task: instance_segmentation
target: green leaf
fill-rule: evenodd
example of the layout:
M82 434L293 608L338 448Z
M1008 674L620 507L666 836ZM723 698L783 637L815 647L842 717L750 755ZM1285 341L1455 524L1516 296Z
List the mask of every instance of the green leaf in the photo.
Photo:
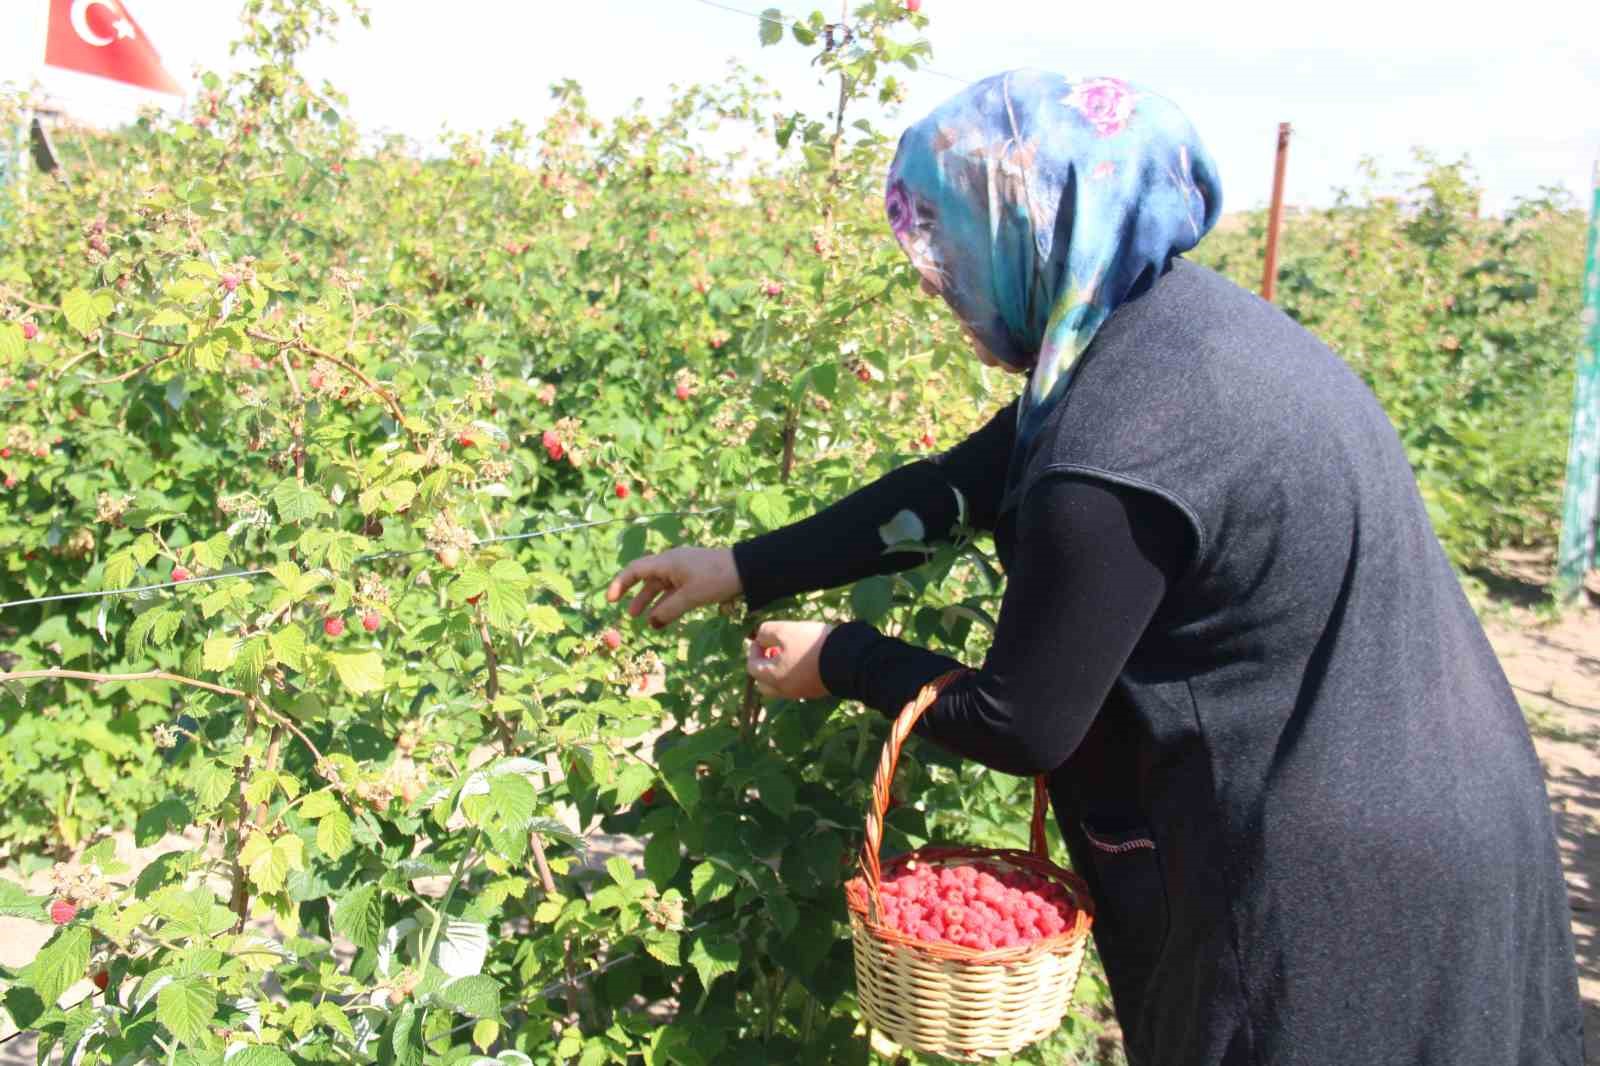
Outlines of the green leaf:
M735 876L722 866L706 861L698 864L691 872L691 885L693 897L697 903L702 904L713 902L728 895L736 885Z
M300 815L309 820L317 820L342 809L335 793L330 789L322 789L308 794L299 807Z
M689 953L688 961L698 972L703 988L708 989L719 976L736 970L740 960L740 945L735 937L704 933L696 937Z
M92 294L82 289L73 289L63 295L61 304L62 312L72 327L86 336L98 328L115 308L115 298L106 290L100 290Z
M342 684L352 695L380 691L384 688L384 672L382 658L379 652L371 650L358 653L336 653L329 656Z
M292 833L285 833L274 839L259 830L252 833L241 850L239 860L247 868L251 881L263 892L272 893L282 889L289 873L303 868L303 840Z
M678 933L656 929L647 934L644 940L645 949L652 957L669 966L676 967L681 965L680 956L681 939Z
M769 530L778 528L788 522L790 513L788 501L782 490L777 488L768 488L754 494L749 498L748 509L751 516L762 528Z
M4 322L0 324L0 364L18 361L22 360L25 350L25 343L22 327L16 323Z
M480 1020L473 1028L471 1039L475 1047L485 1052L492 1046L498 1037L500 1027L497 1021L488 1018Z
M305 655L307 643L304 631L299 625L288 624L274 630L267 636L274 661L301 672L305 669Z
M20 982L33 990L44 1004L53 1007L66 990L85 976L91 946L91 932L87 924L79 923L65 928L41 949L33 961L21 972Z
M619 808L631 805L655 783L656 777L654 769L648 765L630 760L624 765L617 778L616 789L616 803Z
M238 654L239 642L232 637L225 635L209 637L203 642L203 669L210 671L222 671L232 666Z
M371 882L357 887L338 900L333 915L333 928L359 947L376 950L385 929L383 900L380 888Z
M171 981L158 992L156 1016L159 1023L167 1028L180 1043L195 1046L201 1045L216 1011L216 992L209 984L199 978L182 978Z
M378 1061L381 1066L422 1066L424 1059L424 1047L415 1005L407 1001L392 1015L378 1050Z
M254 1045L243 1049L227 1059L227 1066L294 1066L293 1060L281 1050L263 1045ZM342 1031L349 1039L354 1037L353 1027L341 1011L333 1004L324 1002L317 1011L317 1016L327 1021L330 1013L344 1024ZM329 1012L320 1008L332 1008Z
M126 652L129 658L136 659L143 655L152 637L157 637L157 643L165 643L159 637L160 630L166 629L168 624L175 626L181 622L182 612L173 608L157 607L146 611L136 617L127 630L126 641Z
M319 823L316 835L316 843L319 850L329 859L338 860L351 849L353 843L352 822L348 815L342 810L335 810L322 818Z
M780 817L787 818L795 809L796 785L782 766L770 766L765 769L761 775L756 778L756 783L762 803Z
M332 512L332 508L320 493L311 487L299 484L292 477L279 482L272 492L271 499L283 522L298 523Z
M637 876L631 864L624 858L620 856L614 856L606 861L605 866L608 873L619 886L628 887L634 885L637 880Z
M801 22L797 20L791 26L791 30L796 41L803 46L809 47L816 43L817 35Z
M537 796L533 784L523 775L516 773L504 773L491 776L488 790L483 813L491 814L503 823L514 826L523 826L532 818Z
M851 592L851 607L858 619L870 623L875 623L883 618L891 609L893 601L893 587L889 578L882 576L873 576L857 582Z
M681 867L682 859L679 840L677 832L669 830L653 834L644 848L644 862L646 874L660 889L665 889Z
M28 919L43 922L47 920L46 905L49 901L49 897L44 895L36 896L30 894L20 886L8 880L0 878L0 916Z
M778 8L769 8L762 12L759 34L760 43L764 46L770 46L781 42L783 35L783 14Z
M500 987L493 978L481 974L458 978L445 985L438 993L440 1000L460 1013L475 1018L494 1018L500 1013Z

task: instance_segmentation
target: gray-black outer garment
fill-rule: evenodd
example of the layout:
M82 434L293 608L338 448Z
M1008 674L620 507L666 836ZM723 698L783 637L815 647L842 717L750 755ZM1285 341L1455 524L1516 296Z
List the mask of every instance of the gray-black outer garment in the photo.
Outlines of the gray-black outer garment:
M1146 293L1114 312L1086 352L1028 464L1018 498L1047 471L1068 471L1154 492L1178 506L1193 526L1197 551L1136 648L1089 736L1050 782L1072 857L1101 900L1097 940L1111 974L1132 1066L1580 1066L1583 1041L1569 909L1543 777L1519 705L1434 533L1398 436L1371 393L1347 365L1284 313L1206 269L1179 259Z

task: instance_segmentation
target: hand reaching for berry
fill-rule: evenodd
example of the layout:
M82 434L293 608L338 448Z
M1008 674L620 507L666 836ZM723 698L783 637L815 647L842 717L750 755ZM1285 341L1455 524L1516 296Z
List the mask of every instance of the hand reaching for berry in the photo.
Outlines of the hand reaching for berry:
M830 695L821 681L819 663L822 646L834 626L828 623L797 621L770 621L757 626L748 651L747 670L761 693L766 696L798 700L826 698Z

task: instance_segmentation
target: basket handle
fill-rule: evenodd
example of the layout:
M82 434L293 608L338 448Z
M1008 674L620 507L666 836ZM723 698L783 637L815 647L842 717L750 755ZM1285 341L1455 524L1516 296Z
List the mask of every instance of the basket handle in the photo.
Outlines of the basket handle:
M871 801L866 820L866 833L861 856L871 910L875 921L880 905L879 891L882 876L880 858L884 818L891 798L890 791L902 747L919 719L936 701L944 688L971 671L966 668L958 668L947 672L927 683L912 700L907 703L894 721L874 776ZM1038 858L1049 860L1044 821L1048 806L1047 777L1040 774L1034 778L1034 793L1030 835L1031 851Z

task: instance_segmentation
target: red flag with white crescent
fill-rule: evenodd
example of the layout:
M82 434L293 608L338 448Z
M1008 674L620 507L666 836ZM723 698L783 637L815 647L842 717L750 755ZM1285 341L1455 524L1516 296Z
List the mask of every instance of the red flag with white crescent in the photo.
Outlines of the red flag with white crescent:
M182 89L161 64L159 56L121 0L50 0L45 62L49 65L107 78L148 89L182 95Z

